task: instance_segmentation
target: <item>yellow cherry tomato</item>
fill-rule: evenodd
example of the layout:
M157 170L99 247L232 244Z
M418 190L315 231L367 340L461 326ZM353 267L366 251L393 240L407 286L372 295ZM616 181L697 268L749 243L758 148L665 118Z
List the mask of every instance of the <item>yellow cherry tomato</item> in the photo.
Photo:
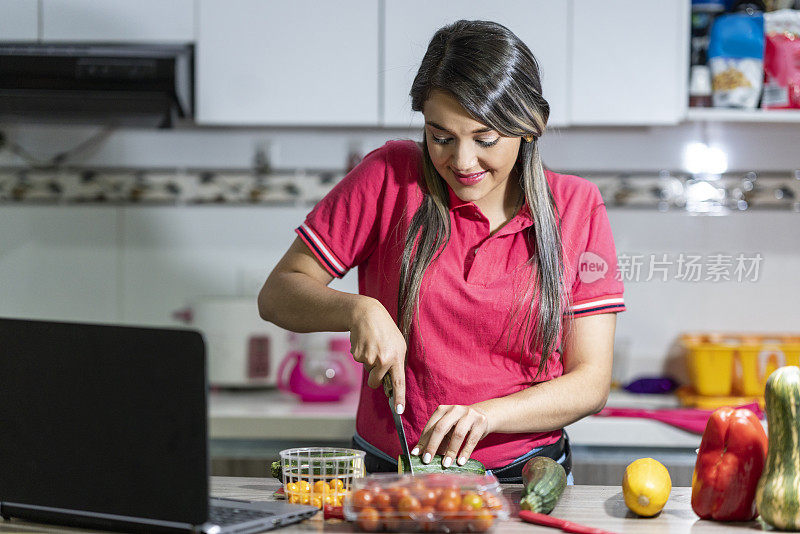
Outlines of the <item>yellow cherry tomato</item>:
M319 497L312 497L310 500L310 504L318 508L322 508L322 499Z
M310 495L307 493L303 493L301 494L300 495L300 504L309 504L310 500Z
M295 504L299 504L301 499L301 495L297 493L293 493L289 495L289 502Z
M341 493L344 489L344 484L342 480L337 478L330 481L330 486L331 490L335 493Z
M347 495L337 495L335 498L335 505L338 506L343 506L343 501L346 496Z
M298 490L303 493L310 493L311 491L311 486L309 482L305 480L301 480L297 483L298 487Z
M298 493L298 487L297 483L292 482L285 484L285 492L288 494Z
M326 494L330 491L330 487L324 480L319 480L314 483L313 490L314 494Z
M335 495L328 493L323 496L323 503L327 505L335 505L336 497Z
M473 510L480 510L483 506L483 500L479 494L473 493L468 493L463 496L461 503L462 506L467 507Z

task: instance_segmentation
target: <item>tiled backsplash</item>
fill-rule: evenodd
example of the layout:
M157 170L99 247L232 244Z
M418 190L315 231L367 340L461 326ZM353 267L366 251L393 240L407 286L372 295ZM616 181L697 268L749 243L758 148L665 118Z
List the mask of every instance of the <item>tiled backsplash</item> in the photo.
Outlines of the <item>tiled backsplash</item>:
M0 169L0 201L24 203L169 204L218 204L308 206L315 204L344 176L344 171L287 171L261 175L247 170L71 169L55 170ZM589 172L582 175L597 184L607 206L667 210L685 210L695 213L720 213L753 209L774 209L800 212L800 170L765 173L747 172L707 176L665 171L650 173L627 173Z
M313 204L323 197L343 176L343 172L327 171L290 171L261 175L248 171L222 170L205 170L93 169L42 170L6 169L0 171L0 201L27 203L166 204L206 204L210 203L282 205Z

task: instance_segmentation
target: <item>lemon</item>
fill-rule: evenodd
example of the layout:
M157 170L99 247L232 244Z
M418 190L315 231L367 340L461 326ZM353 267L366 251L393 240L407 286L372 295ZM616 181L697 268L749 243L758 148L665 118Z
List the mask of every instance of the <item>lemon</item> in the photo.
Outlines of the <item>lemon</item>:
M648 517L657 515L664 507L669 497L671 490L671 478L665 466L653 458L641 458L628 465L623 476L622 485L624 499L628 508L639 516Z

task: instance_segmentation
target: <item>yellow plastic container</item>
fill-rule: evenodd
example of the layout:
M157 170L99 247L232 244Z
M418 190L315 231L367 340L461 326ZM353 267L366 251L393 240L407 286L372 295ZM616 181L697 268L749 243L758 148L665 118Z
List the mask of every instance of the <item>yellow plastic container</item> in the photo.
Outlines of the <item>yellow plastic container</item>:
M772 372L786 364L785 354L780 344L746 344L737 348L736 369L732 391L734 395L749 396L758 396L764 394L767 379Z
M731 394L733 384L734 368L735 345L727 343L707 343L701 342L688 345L688 369L694 388L698 394L709 396L727 396Z
M681 339L686 350L686 362L694 393L702 397L763 397L766 381L770 374L780 367L787 365L800 366L800 337L796 334L767 334L745 333L732 334L718 333L695 333L683 335Z
M787 336L787 338L781 345L786 361L786 365L796 366L800 366L800 337L794 336Z

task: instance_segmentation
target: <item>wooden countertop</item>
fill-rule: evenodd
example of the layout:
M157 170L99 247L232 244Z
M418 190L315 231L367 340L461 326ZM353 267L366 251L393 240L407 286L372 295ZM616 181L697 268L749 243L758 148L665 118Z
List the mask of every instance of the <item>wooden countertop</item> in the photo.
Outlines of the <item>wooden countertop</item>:
M687 533L698 534L730 532L733 527L738 530L761 529L756 521L740 523L721 523L699 519L692 510L690 505L691 487L675 487L663 511L655 518L640 518L627 509L619 486L579 486L567 486L552 515L578 523L614 532L637 534ZM212 493L216 496L254 500L271 498L272 492L281 486L276 480L257 478L212 477ZM517 518L518 508L515 504L521 496L521 485L503 485L503 493L513 505L512 519L497 524L493 530L494 534L527 534L561 532L559 530L526 523ZM282 528L282 532L328 531L333 532L360 532L354 525L334 520L324 521L316 516L299 524Z
M700 519L692 512L690 504L691 488L683 487L673 488L670 498L662 512L654 518L640 518L628 511L624 503L620 486L568 486L551 515L579 523L615 532L636 534L686 533L697 534L730 532L734 529L745 531L760 528L757 522L735 523L719 523ZM215 496L254 500L272 500L272 494L280 485L276 480L261 478L211 477L211 494ZM320 514L301 523L282 528L280 532L290 533L316 531L348 533L358 530L351 523L335 520L323 521ZM43 526L15 520L10 522L0 521L0 533L72 533L93 531ZM510 520L497 524L493 530L494 534L529 534L561 531L522 522L517 518L515 510ZM503 492L512 503L518 502L521 492L521 485L506 485Z

